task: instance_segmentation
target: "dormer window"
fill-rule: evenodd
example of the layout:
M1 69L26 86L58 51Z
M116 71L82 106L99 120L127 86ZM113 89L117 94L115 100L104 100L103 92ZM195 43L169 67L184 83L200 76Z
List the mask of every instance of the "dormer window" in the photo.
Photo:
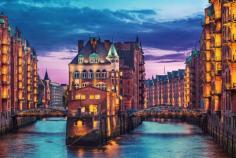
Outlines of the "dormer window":
M78 63L81 64L84 62L84 57L81 53L78 57Z
M94 52L95 53L93 53L89 55L89 59L90 63L99 63L99 58L98 54Z

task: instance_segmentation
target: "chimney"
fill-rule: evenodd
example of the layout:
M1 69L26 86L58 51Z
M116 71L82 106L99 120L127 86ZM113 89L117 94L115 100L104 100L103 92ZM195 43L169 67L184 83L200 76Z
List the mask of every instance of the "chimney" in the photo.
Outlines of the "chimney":
M78 53L84 46L84 41L82 40L78 40Z
M104 45L105 49L109 50L108 49L110 48L110 44L111 44L110 40L104 40Z

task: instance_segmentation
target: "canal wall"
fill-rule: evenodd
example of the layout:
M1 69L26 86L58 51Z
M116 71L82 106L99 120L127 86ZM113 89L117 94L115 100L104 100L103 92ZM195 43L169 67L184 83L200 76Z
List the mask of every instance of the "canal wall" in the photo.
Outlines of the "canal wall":
M113 115L109 116L91 117L69 117L67 118L66 137L66 144L69 146L97 146L105 144L108 140L129 132L141 124L141 118L130 115L127 113L123 113L121 114Z
M0 136L16 130L19 128L20 128L35 122L37 119L34 117L15 118L11 117L11 114L9 113L0 113Z
M207 120L205 123L207 127L207 129L205 129L206 132L213 137L214 141L220 145L231 157L236 158L236 130L226 126L226 125L221 124L220 121L219 117L216 115L208 115L206 119Z
M201 116L197 117L187 117L183 120L191 124L193 124L199 126L202 130L205 133L211 136L217 144L219 144L231 157L236 158L236 130L231 128L230 126L227 127L226 125L221 123L220 117L216 114L202 114Z

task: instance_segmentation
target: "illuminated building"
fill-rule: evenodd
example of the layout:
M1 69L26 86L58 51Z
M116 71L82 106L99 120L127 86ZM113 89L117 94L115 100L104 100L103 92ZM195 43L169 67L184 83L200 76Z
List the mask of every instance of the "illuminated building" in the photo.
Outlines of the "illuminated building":
M200 50L204 60L202 61L204 66L203 71L204 76L203 81L203 97L205 110L212 114L212 120L214 120L222 123L225 127L229 128L231 127L236 128L236 119L235 115L236 111L236 69L235 61L236 47L236 2L233 0L210 0L211 5L205 9L205 17L202 34L201 41L201 48Z
M183 107L185 104L184 100L185 101L184 97L185 93L185 82L184 77L185 71L181 69L177 71L168 72L167 75L157 75L156 78L152 78L151 80L146 80L147 103L148 107L162 105L169 105Z
M137 37L135 41L125 42L124 43L120 42L115 43L119 57L120 57L120 69L121 75L120 79L122 84L120 84L120 88L124 93L119 94L127 101L123 102L126 109L139 110L144 108L145 96L144 89L145 91L145 69L144 64L145 66L144 57L144 53L142 49L141 43L138 37Z
M77 56L73 59L69 65L69 90L70 94L69 99L69 109L76 112L79 110L81 114L97 115L100 113L104 113L109 116L114 115L120 110L120 77L119 56L117 52L116 48L114 44L107 41L103 42L99 39L95 38L90 38L88 42L84 46L82 42L83 41L79 41L79 48Z
M222 30L222 10L221 5L222 7L221 1L217 0L212 0L210 1L211 5L207 8L205 10L205 20L204 20L202 36L201 41L201 52L203 55L203 64L205 68L203 70L204 74L203 83L203 95L204 107L206 111L216 112L216 113L220 111L221 107L222 85Z
M201 86L201 73L200 73L202 69L201 68L202 65L200 63L200 53L196 49L192 51L189 57L187 57L185 64L186 64L185 73L185 107L198 109L199 108L201 107L201 99L202 95Z
M37 87L38 83L37 76L37 57L35 51L30 47L28 42L21 37L21 32L16 28L14 31L9 25L7 16L0 14L0 42L1 40L0 47L0 85L0 113L6 116L12 113L12 114L18 111L34 108L37 106L38 101L37 94L38 96Z
M222 88L223 86L221 112L222 116L221 120L224 124L226 128L236 129L236 1L230 0L223 0L222 3L222 65L222 75L223 81Z
M112 43L108 40L102 41L97 38L91 38L84 46L83 41L80 40L78 44L79 53L72 61L69 65L69 89L71 100L75 102L79 102L81 105L82 111L89 112L89 103L96 109L102 105L104 109L109 108L111 109L107 111L112 111L113 115L117 110L136 110L144 108L144 101L145 97L144 90L145 73L144 64L144 58L143 53L140 42L138 38L133 42L123 42ZM88 95L91 90L97 91L95 92L99 94L91 94L91 96ZM96 95L100 99L94 99ZM106 96L105 100L102 98Z
M145 84L147 88L146 92L147 94L147 107L151 107L156 105L155 98L155 93L156 95L155 90L154 79L150 79L146 80Z

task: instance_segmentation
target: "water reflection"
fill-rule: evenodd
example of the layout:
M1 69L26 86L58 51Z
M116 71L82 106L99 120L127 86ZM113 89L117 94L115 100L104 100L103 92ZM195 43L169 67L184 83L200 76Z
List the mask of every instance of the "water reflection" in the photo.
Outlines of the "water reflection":
M43 121L39 121L33 125L19 130L17 133L12 133L0 138L0 157L32 158L62 158L66 157L73 158L77 157L94 158L117 158L115 157L136 158L186 158L190 157L193 158L224 158L228 156L214 143L210 137L203 135L199 129L191 125L183 123L167 123L145 122L138 128L130 134L125 135L109 142L106 146L94 149L95 148L67 148L65 145L65 119L54 119L56 118Z

